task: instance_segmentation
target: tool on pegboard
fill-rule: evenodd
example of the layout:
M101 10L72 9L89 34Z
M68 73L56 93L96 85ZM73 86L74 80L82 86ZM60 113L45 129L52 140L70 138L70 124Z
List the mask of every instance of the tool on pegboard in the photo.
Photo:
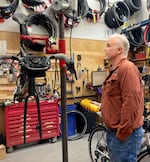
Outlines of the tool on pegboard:
M77 57L77 78L80 78L82 76L82 72L81 59L81 54L78 54Z

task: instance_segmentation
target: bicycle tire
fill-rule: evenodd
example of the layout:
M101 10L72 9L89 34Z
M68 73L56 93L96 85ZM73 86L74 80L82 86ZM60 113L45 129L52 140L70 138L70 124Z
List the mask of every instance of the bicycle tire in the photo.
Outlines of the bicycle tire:
M83 130L82 128L81 132L78 132L76 128L75 133L75 135L68 135L67 139L71 141L80 139L81 138L84 136L87 129L87 120L84 114L78 110L71 110L67 111L67 117L68 119L68 115L74 115L75 114L76 119L77 117L77 116L82 120L84 124L83 125ZM61 133L61 128L60 131Z
M137 162L149 162L150 158L150 147L148 150L148 148L144 150L139 153Z
M73 140L77 140L83 137L84 136L87 129L87 120L84 114L78 110L70 110L67 112L67 116L72 114L73 113L77 114L76 115L76 119L77 117L77 116L82 120L83 120L84 125L83 123L83 130L82 128L81 132L78 132L76 128L76 132L75 135L69 136L68 135L68 140L71 140L69 141Z
M106 136L106 129L103 125L99 125L97 126L92 129L90 134L89 137L88 142L89 140L89 154L92 162L97 162L99 158L100 160L100 162L110 162L107 149Z

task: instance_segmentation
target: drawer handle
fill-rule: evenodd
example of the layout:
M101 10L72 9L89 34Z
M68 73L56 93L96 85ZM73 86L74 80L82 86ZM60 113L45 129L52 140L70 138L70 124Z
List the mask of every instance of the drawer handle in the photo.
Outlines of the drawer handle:
M29 138L30 136L31 135L26 135L26 138ZM21 136L22 139L24 139L24 136Z
M28 132L32 131L32 129L27 129L26 132ZM19 133L23 133L25 131L19 131Z

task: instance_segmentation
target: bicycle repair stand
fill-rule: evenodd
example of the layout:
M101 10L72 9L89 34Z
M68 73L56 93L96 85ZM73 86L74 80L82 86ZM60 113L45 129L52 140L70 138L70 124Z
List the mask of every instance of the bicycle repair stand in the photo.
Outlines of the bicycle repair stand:
M48 68L50 66L43 68L45 69L40 69L41 71L40 73L39 69L28 67L25 68L25 67L23 68L26 73L27 73L28 77L28 85L27 90L28 94L25 98L24 105L24 145L26 142L26 124L27 118L26 120L27 114L28 100L31 96L35 97L37 106L38 119L38 123L36 127L37 130L39 131L40 139L42 139L42 134L41 117L40 108L39 97L37 93L36 94L35 85L35 77L41 77L46 75L45 72ZM22 35L22 25L27 21L27 17L23 14L17 14L19 15L14 15L13 20L19 23L20 25L20 32ZM27 53L23 50L22 45L22 39L26 39L25 38L20 36L20 47L21 51L19 52L21 52L23 56L27 56ZM32 63L28 64L29 67L30 64Z
M67 11L71 11L73 12L78 10L75 7L76 7L77 1L75 0L69 0L69 2L62 0L53 0L51 5L50 8L52 11L53 12L58 14L58 18L59 36L59 52L65 54L66 52L65 46L64 31L64 12ZM66 75L65 62L64 60L60 60L59 65L60 65L60 69L61 87L61 98L62 116L62 146L63 158L63 162L68 162L68 153L67 136L67 126L66 103ZM74 8L74 11L73 9Z

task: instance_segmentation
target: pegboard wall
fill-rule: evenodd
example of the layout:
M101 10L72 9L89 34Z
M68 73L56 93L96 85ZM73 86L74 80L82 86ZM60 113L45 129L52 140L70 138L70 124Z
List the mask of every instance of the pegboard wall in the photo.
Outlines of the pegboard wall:
M78 80L75 80L75 77L68 74L67 85L67 96L68 98L81 97L88 96L92 96L96 94L96 93L97 92L87 88L87 84L91 82L91 71L95 71L99 68L103 69L104 57L104 50L106 43L105 41L84 39L72 38L71 42L71 49L70 47L70 38L65 38L66 42L66 53L69 58L70 56L70 52L74 58L75 66L78 78ZM11 32L0 32L1 38L0 36L0 40L5 40L7 44L7 53L12 54L17 54L19 51L19 33ZM58 65L56 68L55 63L55 62L51 64L51 68L47 72L47 78L52 90L54 87L54 85L57 85L58 91L60 91L60 84L59 69ZM1 85L2 85L0 89L0 99L12 99L13 91L15 87L15 83L9 83L7 78L2 78L0 84ZM57 73L56 75L55 71L57 67ZM57 83L55 84L55 80L57 80ZM8 86L9 88L9 93L8 90ZM37 81L40 82L40 80Z

